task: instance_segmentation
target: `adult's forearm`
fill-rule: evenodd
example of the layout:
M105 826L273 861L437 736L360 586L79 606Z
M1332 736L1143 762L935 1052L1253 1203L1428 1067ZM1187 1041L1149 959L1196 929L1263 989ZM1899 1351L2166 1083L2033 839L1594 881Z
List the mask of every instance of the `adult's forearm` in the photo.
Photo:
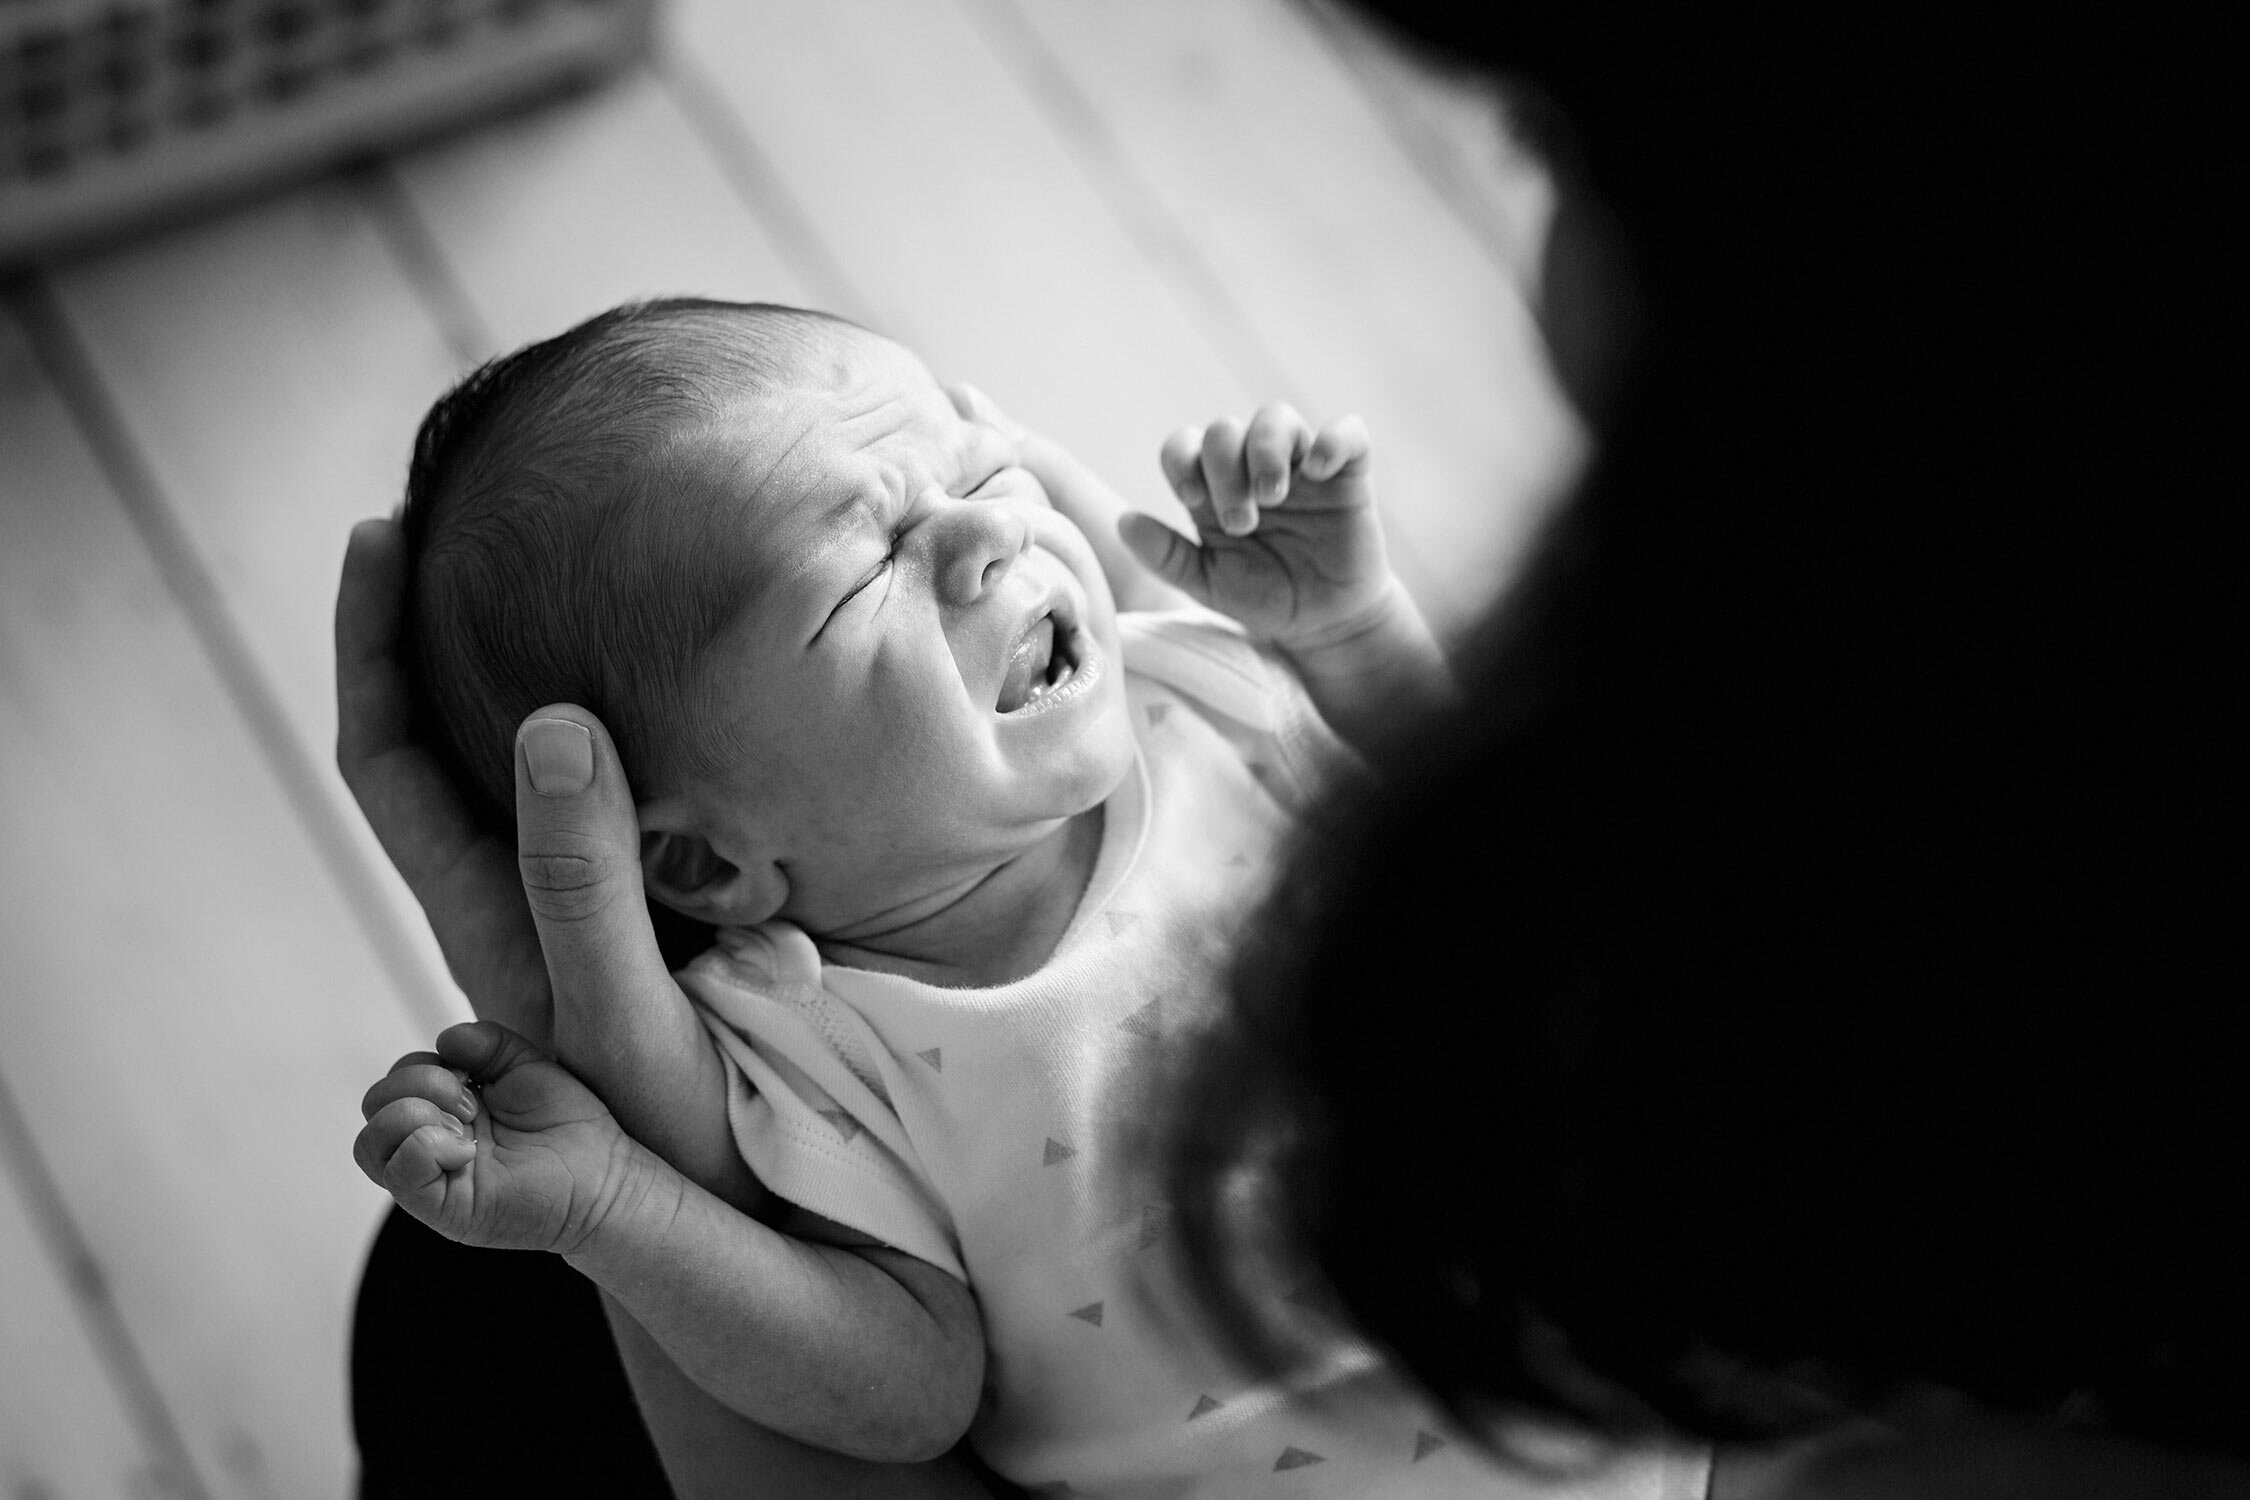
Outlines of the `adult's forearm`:
M982 1380L982 1340L973 1302L957 1281L894 1250L850 1251L783 1236L733 1210L638 1147L634 1185L567 1259L620 1304L688 1377L726 1406L763 1426L818 1447L865 1458L899 1461L934 1457L952 1446L972 1417Z

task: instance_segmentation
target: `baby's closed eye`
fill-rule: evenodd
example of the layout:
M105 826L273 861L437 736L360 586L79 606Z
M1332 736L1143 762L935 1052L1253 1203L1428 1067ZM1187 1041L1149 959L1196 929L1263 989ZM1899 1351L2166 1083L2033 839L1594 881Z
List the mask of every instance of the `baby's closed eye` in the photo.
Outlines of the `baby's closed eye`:
M851 587L839 600L830 618L850 604L864 591L883 576L895 563L902 531L895 531L889 536L886 548L881 558L862 576Z

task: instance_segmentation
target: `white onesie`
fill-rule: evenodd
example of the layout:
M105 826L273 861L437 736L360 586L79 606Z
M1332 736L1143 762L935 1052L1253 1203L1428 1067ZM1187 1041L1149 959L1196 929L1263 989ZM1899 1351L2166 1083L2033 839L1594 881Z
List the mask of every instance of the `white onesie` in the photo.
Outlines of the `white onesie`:
M992 1468L1039 1495L1123 1497L1385 1497L1526 1496L1701 1500L1708 1458L1674 1451L1608 1455L1564 1473L1496 1467L1403 1390L1368 1352L1343 1345L1320 1373L1318 1405L1233 1369L1185 1322L1162 1250L1167 1220L1144 1130L1161 1068L1217 1005L1233 940L1258 903L1296 811L1348 754L1319 719L1295 676L1217 615L1186 611L1121 617L1128 701L1140 749L1133 774L1105 806L1101 850L1077 915L1049 961L1030 977L991 989L946 989L883 973L825 965L805 932L782 921L727 933L681 975L731 1066L730 1120L744 1159L775 1194L964 1277L978 1297L988 1347L987 1390L971 1439Z

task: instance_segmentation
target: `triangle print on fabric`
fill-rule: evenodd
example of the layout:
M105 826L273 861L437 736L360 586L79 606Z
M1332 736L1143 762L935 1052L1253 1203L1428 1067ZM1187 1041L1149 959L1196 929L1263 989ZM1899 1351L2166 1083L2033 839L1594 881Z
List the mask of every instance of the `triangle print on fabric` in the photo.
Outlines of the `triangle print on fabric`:
M1161 997L1149 1001L1120 1020L1119 1027L1133 1034L1153 1040L1161 1040Z
M1128 930L1140 920L1138 913L1118 911L1110 911L1103 914L1113 939Z
M1146 712L1146 717L1151 729L1162 726L1170 711L1171 707L1170 703L1159 702L1148 705Z
M1416 1434L1415 1448L1411 1462L1418 1463L1432 1453L1449 1445L1447 1440L1425 1431L1418 1430Z
M1223 1407L1224 1403L1206 1394L1200 1394L1186 1421L1193 1421Z
M1167 1210L1162 1204L1148 1204L1142 1208L1141 1223L1135 1251L1147 1250L1163 1238L1167 1225Z
M1103 1303L1098 1301L1068 1312L1068 1316L1086 1323L1095 1328L1100 1328L1103 1323Z
M943 1072L942 1047L934 1047L914 1054L921 1060L930 1066L934 1071Z
M1293 1447L1286 1447L1276 1462L1273 1472L1280 1472L1326 1462L1324 1456Z
M1042 1166L1049 1167L1072 1158L1078 1153L1075 1149L1048 1136L1044 1145Z
M859 1121L843 1109L817 1111L822 1117L827 1120L837 1129L843 1140L848 1142L854 1140L863 1128Z

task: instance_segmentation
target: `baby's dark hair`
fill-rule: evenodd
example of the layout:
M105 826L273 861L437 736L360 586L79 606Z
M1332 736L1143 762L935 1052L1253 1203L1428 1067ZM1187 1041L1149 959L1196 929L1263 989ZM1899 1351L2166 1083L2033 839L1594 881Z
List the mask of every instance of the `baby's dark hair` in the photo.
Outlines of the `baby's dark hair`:
M707 494L676 467L683 441L717 418L731 399L803 378L849 323L825 314L775 305L677 298L626 304L477 368L431 408L417 434L401 519L411 564L404 645L426 731L493 826L513 830L513 737L523 717L546 702L573 701L601 716L640 795L668 779L715 772L724 746L699 716L698 657L740 605L739 582L696 537L720 518L684 508Z

